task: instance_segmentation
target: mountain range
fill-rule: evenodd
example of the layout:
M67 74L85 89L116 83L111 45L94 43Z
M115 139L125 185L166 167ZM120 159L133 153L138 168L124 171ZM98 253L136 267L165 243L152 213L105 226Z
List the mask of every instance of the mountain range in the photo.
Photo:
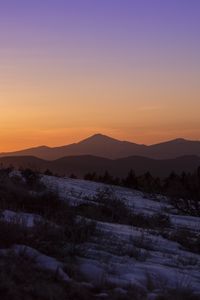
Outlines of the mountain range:
M200 156L200 141L192 141L179 138L177 139L152 145L148 145L138 144L131 142L126 141L122 141L100 134L96 134L77 143L72 144L64 146L56 147L41 146L24 150L6 153L0 153L0 157L9 156L34 156L41 159L48 160L54 160L69 156L74 156L89 155L96 156L104 158L113 159L118 159L133 156L142 156L147 158L156 159L173 159L182 156L192 156L190 155Z
M4 166L13 166L17 168L29 168L43 172L48 169L55 174L63 176L70 176L72 173L81 178L88 172L95 172L99 175L103 175L108 170L110 174L121 178L126 176L131 169L133 169L137 175L141 175L148 171L150 171L152 175L162 177L168 176L173 170L180 175L183 171L188 172L194 172L200 164L200 157L196 156L184 156L173 159L159 160L137 156L128 157L114 160L110 159L87 155L81 156L71 156L51 161L43 160L32 156L4 157L0 158L0 164Z

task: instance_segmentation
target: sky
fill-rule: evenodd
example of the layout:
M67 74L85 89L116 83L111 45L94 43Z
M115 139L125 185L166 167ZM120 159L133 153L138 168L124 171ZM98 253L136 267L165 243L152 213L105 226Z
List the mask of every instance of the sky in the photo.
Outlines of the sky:
M50 0L0 0L0 151L10 151L44 144L51 146L68 144L82 139L96 133L106 134L122 140L128 140L140 143L150 144L179 137L198 140L200 136L200 1L195 0Z

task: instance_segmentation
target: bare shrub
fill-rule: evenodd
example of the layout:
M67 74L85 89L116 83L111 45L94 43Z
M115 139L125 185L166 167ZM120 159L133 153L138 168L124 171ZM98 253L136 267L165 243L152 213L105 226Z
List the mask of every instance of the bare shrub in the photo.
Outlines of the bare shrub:
M191 231L188 229L177 229L170 235L167 237L170 239L177 242L186 249L192 252L199 254L200 252L200 235Z
M85 288L72 283L71 284L63 283L54 272L42 270L35 265L34 259L27 259L26 253L21 253L18 255L12 252L8 252L8 254L4 256L0 256L0 295L2 300L51 300L67 300L65 299L74 300L85 300L89 299L93 300L95 298L89 290Z

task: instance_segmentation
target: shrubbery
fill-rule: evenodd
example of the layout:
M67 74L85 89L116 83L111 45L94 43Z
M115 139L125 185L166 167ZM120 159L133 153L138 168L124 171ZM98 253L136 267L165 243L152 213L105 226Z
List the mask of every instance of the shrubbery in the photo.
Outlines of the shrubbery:
M96 192L95 196L91 198L87 198L87 200L91 200L88 203L80 204L77 209L77 212L83 216L105 222L117 223L122 224L130 225L138 227L153 229L158 229L169 228L171 225L169 216L165 215L166 214L159 213L152 215L145 215L141 213L135 213L133 207L128 207L124 199L119 199L113 191L113 190L108 188L104 188Z
M137 176L132 169L125 178L114 178L107 170L103 176L95 173L87 173L84 178L88 180L105 183L112 185L117 185L135 189L140 190L147 193L154 194L162 194L167 196L171 199L171 203L179 210L184 213L193 215L200 216L200 166L193 174L184 172L180 175L173 172L166 178L161 178L152 176L148 171L143 175Z

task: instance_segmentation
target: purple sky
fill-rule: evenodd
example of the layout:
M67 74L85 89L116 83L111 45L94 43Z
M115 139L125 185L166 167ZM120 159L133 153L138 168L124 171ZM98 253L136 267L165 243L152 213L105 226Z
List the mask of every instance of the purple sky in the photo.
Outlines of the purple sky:
M199 120L200 98L199 84L200 72L200 0L170 0L166 1L156 0L68 0L2 0L0 4L0 67L2 71L0 79L0 103L5 117L0 123L2 130L1 135L6 147L13 147L11 131L15 128L22 144L29 145L31 140L25 137L32 133L32 144L36 144L36 118L42 140L48 131L47 144L51 137L53 144L71 141L74 134L81 137L97 130L120 137L148 143L177 136L184 136L190 138L199 138L200 124ZM55 122L42 121L46 118L46 107ZM31 111L36 117L27 121L26 117ZM58 139L53 138L54 134L58 135L58 131L63 133ZM22 132L22 127L29 128L30 132ZM102 117L93 117L100 113ZM160 130L155 130L159 126Z

